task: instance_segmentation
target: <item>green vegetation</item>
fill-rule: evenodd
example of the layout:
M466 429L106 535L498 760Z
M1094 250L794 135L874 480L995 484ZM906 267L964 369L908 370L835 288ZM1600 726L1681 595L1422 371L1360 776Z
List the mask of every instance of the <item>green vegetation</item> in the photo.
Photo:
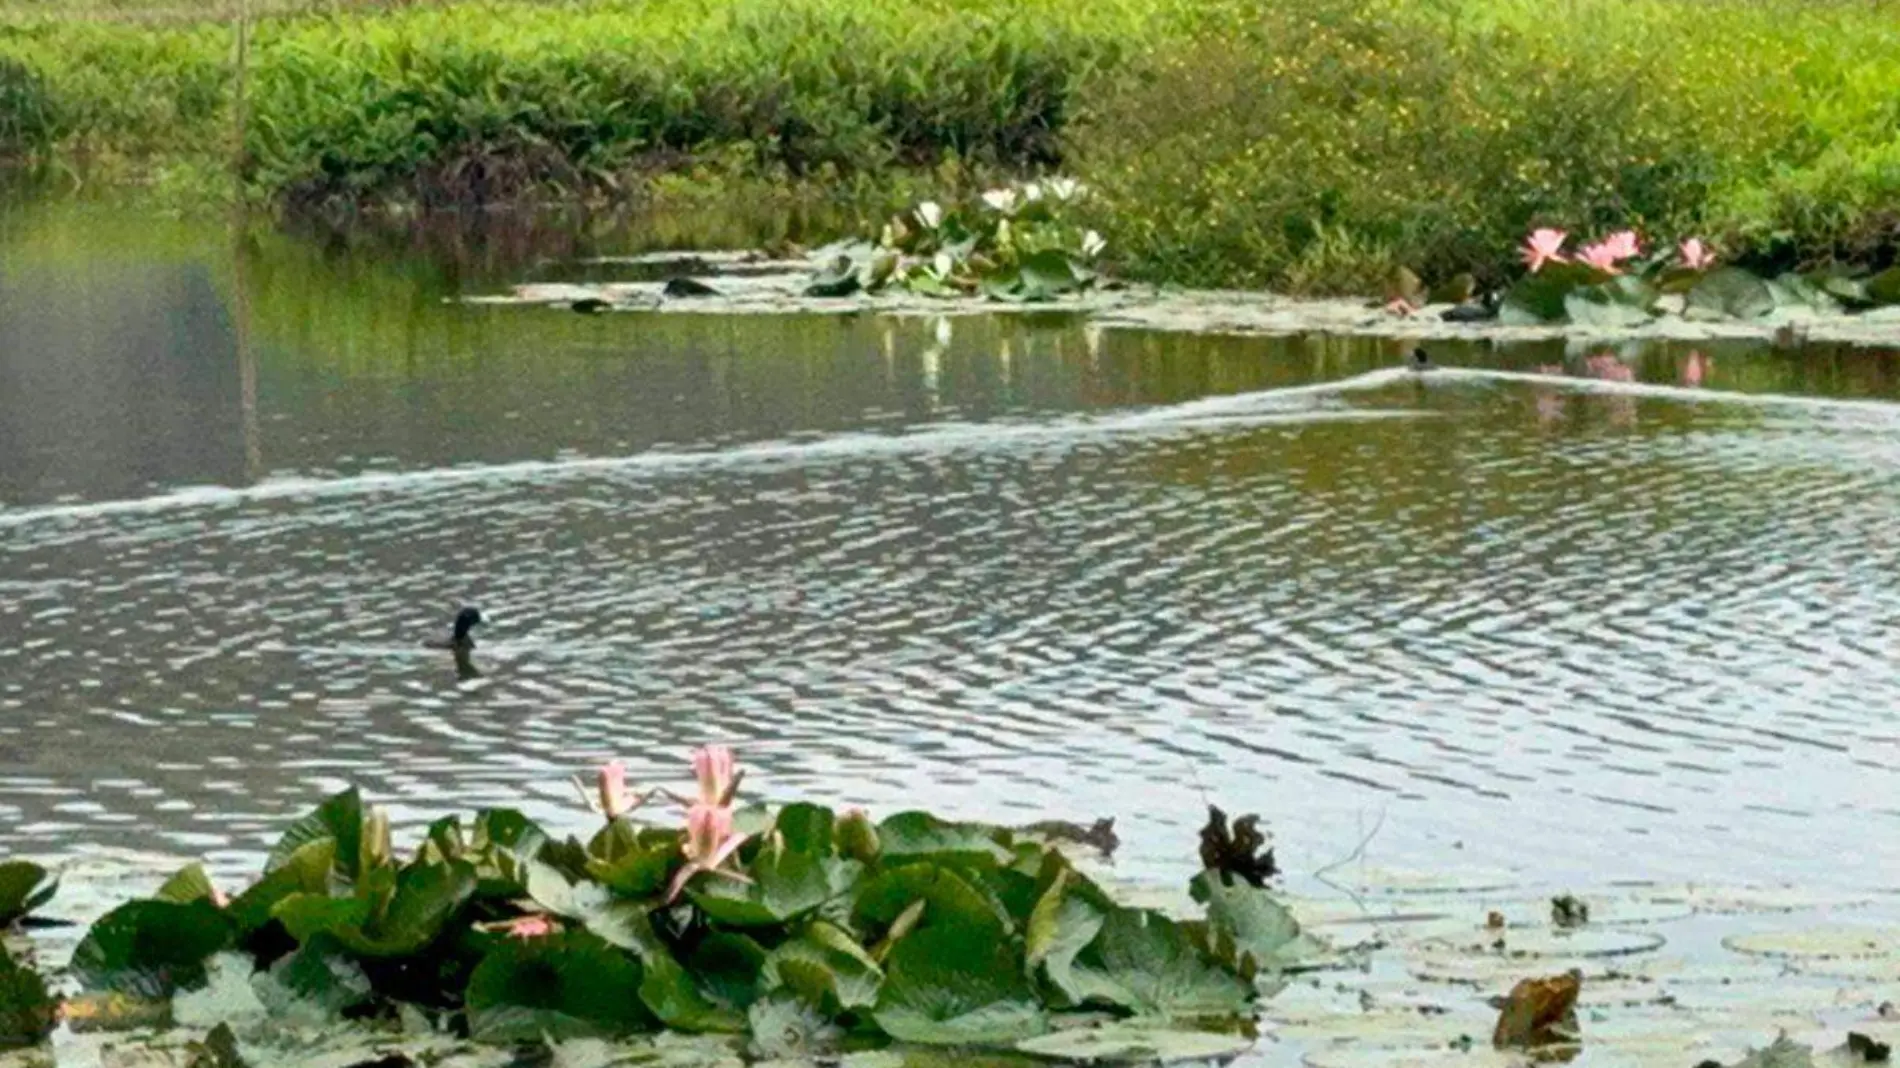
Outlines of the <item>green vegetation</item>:
M725 748L695 753L696 791L683 798L662 788L635 793L616 762L599 773L600 829L587 841L557 838L518 811L493 810L435 821L406 857L394 851L387 816L346 790L287 828L256 883L228 899L196 864L96 920L74 951L68 971L82 989L68 1013L149 1021L176 1007L175 998L236 978L283 1020L388 1020L419 1013L477 1041L507 1044L671 1031L745 1035L756 1058L818 1057L890 1044L1029 1049L1048 1056L1093 1059L1106 1044L1237 1052L1261 989L1317 947L1263 885L1274 864L1245 817L1230 835L1217 811L1203 835L1204 869L1191 883L1206 918L1190 922L1118 903L1045 839L909 811L877 822L804 802L769 809L736 803L742 774ZM33 1043L52 1019L45 984L0 955L0 1019L16 1020L0 1042ZM685 820L642 821L658 797L682 806Z
M1468 271L1492 286L1513 275L1513 245L1533 226L1705 238L1725 259L1770 275L1835 260L1881 269L1900 245L1900 25L1881 6L1835 0L1219 0L1201 5L1171 0L918 0L898 6L833 1L473 0L425 4L283 2L265 5L250 49L245 177L252 195L295 210L383 204L465 205L521 198L624 199L682 172L709 197L754 183L846 190L876 199L890 176L955 174L963 189L916 190L951 201L968 195L971 174L1063 169L1095 189L1092 218L1122 275L1190 284L1255 285L1294 291L1373 291L1398 266L1437 279ZM135 180L193 196L222 188L233 146L234 36L219 5L101 0L56 8L43 0L0 0L0 157L46 160L96 183Z
M1399 265L1438 279L1469 269L1494 284L1511 268L1513 246L1534 224L1600 232L1628 225L1650 235L1701 235L1729 258L1782 264L1839 257L1880 265L1894 255L1900 207L1900 96L1900 25L1880 6L1821 0L1561 0L1297 0L1216 8L1202 27L1101 88L1092 121L1072 138L1073 166L1105 198L1105 232L1130 274L1194 284L1241 284L1304 291L1374 290Z

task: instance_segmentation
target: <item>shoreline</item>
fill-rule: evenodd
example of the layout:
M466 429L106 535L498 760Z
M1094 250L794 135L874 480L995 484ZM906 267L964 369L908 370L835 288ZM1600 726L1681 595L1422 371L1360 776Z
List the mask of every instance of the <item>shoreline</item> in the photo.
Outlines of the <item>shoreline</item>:
M1300 298L1266 292L1126 284L1038 303L1010 303L975 297L948 300L894 291L839 297L803 296L813 264L732 252L701 252L587 261L591 266L634 268L661 273L670 265L681 269L658 280L590 283L522 283L508 292L467 295L447 301L472 306L537 306L581 311L743 315L870 314L899 318L989 315L1064 315L1082 317L1103 328L1215 335L1335 335L1411 341L1449 341L1508 344L1560 341L1593 344L1636 342L1750 342L1900 347L1900 307L1837 315L1780 313L1756 320L1702 320L1666 315L1634 325L1607 327L1573 324L1510 325L1499 321L1447 322L1440 317L1451 305L1429 305L1408 316L1394 315L1369 298ZM714 289L715 294L673 298L663 292L671 278L688 278Z

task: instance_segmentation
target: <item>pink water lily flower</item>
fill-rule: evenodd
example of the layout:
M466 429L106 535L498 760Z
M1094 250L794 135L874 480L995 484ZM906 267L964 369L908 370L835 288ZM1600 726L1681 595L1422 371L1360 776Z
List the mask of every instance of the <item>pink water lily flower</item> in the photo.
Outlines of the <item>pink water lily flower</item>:
M601 767L598 774L598 792L601 810L609 820L614 820L630 812L639 805L640 801L627 786L625 766L620 760L609 762Z
M696 804L689 811L683 851L687 861L675 875L670 884L666 900L669 904L675 900L694 876L702 872L715 874L743 882L751 881L739 872L722 869L721 865L736 852L749 836L733 834L733 810L723 806Z
M542 915L531 915L518 918L510 922L504 930L508 937L527 939L547 936L556 932L557 927L549 917Z
M1633 258L1640 254L1640 248L1637 236L1633 230L1623 230L1611 234L1603 239L1599 244L1606 248L1616 261L1620 261Z
M1618 263L1620 258L1616 249L1611 247L1605 241L1584 246L1577 254L1577 261L1605 273L1614 275L1621 273Z
M723 745L709 745L696 750L692 757L692 763L699 790L698 804L715 807L730 806L740 777L731 748Z
M1541 228L1534 231L1528 236L1522 249L1522 257L1530 272L1535 273L1547 262L1564 262L1562 247L1567 238L1566 231L1550 228Z
M1683 266L1692 271L1704 271L1715 263L1714 254L1697 238L1692 237L1680 243L1678 251Z

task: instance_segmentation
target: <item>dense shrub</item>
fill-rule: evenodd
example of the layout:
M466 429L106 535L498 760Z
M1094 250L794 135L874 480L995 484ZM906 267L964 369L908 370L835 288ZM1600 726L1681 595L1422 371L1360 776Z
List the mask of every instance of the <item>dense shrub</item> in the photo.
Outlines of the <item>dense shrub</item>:
M251 151L258 182L303 202L415 187L425 198L478 199L531 185L586 186L640 162L745 145L760 166L799 174L929 163L948 155L1028 166L1053 161L1075 86L1116 48L1117 34L1058 10L975 4L908 9L822 0L741 0L714 6L654 0L638 6L600 5L554 17L534 7L457 6L298 29L260 47L255 74Z
M0 56L0 166L29 162L43 153L53 141L54 125L50 105L43 81L38 74L23 64Z

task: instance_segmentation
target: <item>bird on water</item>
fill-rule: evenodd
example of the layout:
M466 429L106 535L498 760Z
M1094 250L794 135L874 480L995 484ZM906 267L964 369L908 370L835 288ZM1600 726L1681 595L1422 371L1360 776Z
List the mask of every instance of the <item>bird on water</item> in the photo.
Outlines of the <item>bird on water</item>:
M1412 350L1409 366L1414 372L1422 372L1433 369L1433 365L1427 351L1422 347L1416 347Z
M432 640L426 644L432 648L452 650L459 677L466 680L476 677L481 673L475 668L470 654L475 645L472 632L475 627L484 624L484 619L480 611L473 607L464 607L456 614L451 635L448 639Z
M474 627L484 624L484 619L480 611L473 607L464 607L456 614L451 637L446 640L435 640L428 643L429 647L452 649L465 651L473 649L475 644L472 634Z

